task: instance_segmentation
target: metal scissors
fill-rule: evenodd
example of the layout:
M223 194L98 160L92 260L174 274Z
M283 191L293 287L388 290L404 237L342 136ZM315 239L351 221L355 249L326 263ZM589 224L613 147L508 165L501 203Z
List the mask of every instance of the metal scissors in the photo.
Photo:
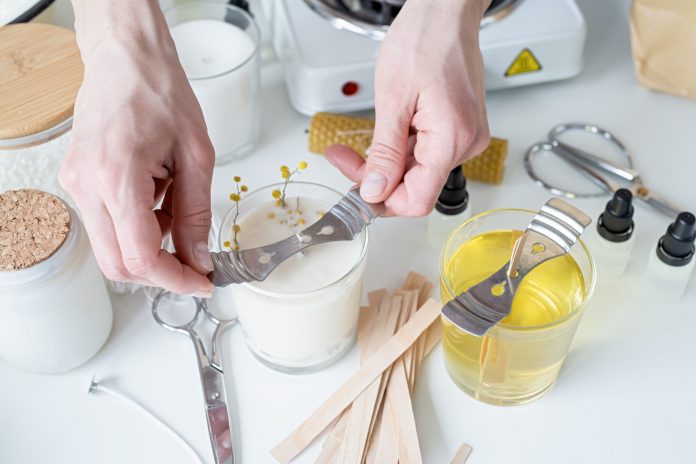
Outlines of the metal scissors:
M206 300L193 297L196 308L195 312L190 321L182 324L170 324L160 317L159 306L165 296L173 295L162 289L154 299L152 305L153 316L157 323L168 330L188 335L195 347L204 396L206 417L210 439L213 450L214 462L218 464L235 464L234 443L232 439L232 433L229 422L227 397L225 389L220 350L222 334L229 328L235 326L238 322L237 318L226 320L218 318L209 312ZM195 327L202 319L201 314L215 325L209 352Z
M593 197L602 196L607 192L612 193L621 188L628 188L635 197L662 213L672 218L676 217L682 210L665 198L658 195L645 186L639 173L634 169L632 157L622 142L610 132L595 125L583 123L567 123L555 126L549 132L547 141L536 143L529 148L524 159L524 165L527 172L536 184L550 191L555 194L571 198ZM577 170L596 185L602 188L606 192L592 193L580 193L567 190L542 179L535 171L532 160L537 154L545 151L553 153ZM569 131L585 131L599 136L612 143L625 161L624 165L619 164L558 140L558 136Z

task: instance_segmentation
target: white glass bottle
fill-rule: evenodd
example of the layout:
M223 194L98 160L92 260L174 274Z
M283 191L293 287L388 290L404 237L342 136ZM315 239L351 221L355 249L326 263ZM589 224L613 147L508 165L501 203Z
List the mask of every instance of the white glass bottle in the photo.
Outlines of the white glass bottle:
M461 166L458 166L450 172L446 183L436 203L435 208L428 218L427 229L428 242L431 247L438 249L442 248L445 243L447 238L452 231L471 217L471 208L469 202L469 197L466 187L466 181Z
M597 273L600 279L614 279L621 276L627 268L632 252L634 241L634 223L632 218L634 211L632 203L632 193L626 189L619 189L607 204L603 213L599 216L594 234L590 236L589 245L596 263Z
M0 257L0 355L9 363L24 370L47 374L61 373L81 365L97 353L108 338L112 325L112 310L105 284L92 252L87 236L77 215L60 199L50 194L36 190L7 191L0 195ZM37 223L37 228L21 231L22 224Z
M685 292L695 265L696 265L694 242L696 238L696 218L692 213L683 212L678 215L674 223L670 224L665 235L661 237L655 250L651 255L646 269L644 289L652 299L662 302L673 302L679 300Z

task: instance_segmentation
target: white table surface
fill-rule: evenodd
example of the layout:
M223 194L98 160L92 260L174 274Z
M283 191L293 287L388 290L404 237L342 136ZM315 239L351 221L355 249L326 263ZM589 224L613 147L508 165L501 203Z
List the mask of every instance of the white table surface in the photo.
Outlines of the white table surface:
M635 253L626 276L612 285L600 287L588 309L556 386L541 400L519 407L496 407L477 402L458 390L446 375L439 346L426 361L413 401L425 463L447 463L463 441L473 446L472 464L509 463L616 463L695 462L696 405L694 356L696 352L696 277L683 300L675 304L650 304L640 296L641 278L648 255L669 219L638 205ZM43 376L24 373L0 361L0 463L90 462L111 463L191 463L190 457L171 438L138 413L108 395L85 393L92 376L139 399L184 435L207 460L211 457L202 406L200 385L190 342L184 337L162 330L152 319L143 294L113 297L115 316L112 335L103 350L85 365L65 375ZM695 102L652 92L637 85L630 57L627 22L628 0L579 0L588 24L585 68L580 76L569 81L491 93L487 99L492 133L510 140L509 162L502 187L470 183L474 212L500 207L538 208L550 195L527 179L520 162L524 150L557 122L579 120L594 122L615 132L629 146L647 183L690 209L696 209ZM240 426L237 431L242 463L272 463L268 450L297 425L358 367L355 350L334 366L317 374L290 377L264 368L252 358L235 329L228 344L235 401L231 402ZM346 189L350 184L319 157L307 153L305 129L308 121L290 108L277 64L264 69L263 134L257 152L241 161L216 170L213 190L216 213L223 214L233 175L241 175L253 189L276 180L279 165L308 160L310 167L301 177ZM435 277L436 252L425 247L425 221L421 219L382 219L372 227L365 289L395 288L410 268ZM593 216L599 215L606 198L575 202ZM296 461L311 462L318 449L317 443Z

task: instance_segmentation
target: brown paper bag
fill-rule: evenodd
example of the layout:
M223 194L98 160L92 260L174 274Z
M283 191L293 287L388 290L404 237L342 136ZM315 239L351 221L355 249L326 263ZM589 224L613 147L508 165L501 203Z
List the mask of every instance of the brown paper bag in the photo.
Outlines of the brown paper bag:
M631 43L633 58L639 82L646 87L684 97L696 98L696 0L634 0L630 16Z

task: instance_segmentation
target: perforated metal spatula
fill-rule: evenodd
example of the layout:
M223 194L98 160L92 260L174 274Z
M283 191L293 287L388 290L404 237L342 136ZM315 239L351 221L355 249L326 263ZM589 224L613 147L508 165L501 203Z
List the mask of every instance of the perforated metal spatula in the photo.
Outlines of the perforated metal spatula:
M357 187L346 195L315 223L300 232L281 241L260 247L245 250L216 252L210 253L215 270L207 276L216 287L223 287L230 284L265 280L276 267L293 255L309 247L329 242L352 240L368 225L385 212L386 208L382 203L374 204L365 202L360 196Z
M485 280L473 286L450 301L443 308L442 313L444 317L463 330L477 336L481 336L510 313L514 297L520 283L529 272L537 266L549 260L566 254L577 241L578 237L591 222L590 217L571 205L554 197L546 203L536 215L516 243L510 260L496 272Z

